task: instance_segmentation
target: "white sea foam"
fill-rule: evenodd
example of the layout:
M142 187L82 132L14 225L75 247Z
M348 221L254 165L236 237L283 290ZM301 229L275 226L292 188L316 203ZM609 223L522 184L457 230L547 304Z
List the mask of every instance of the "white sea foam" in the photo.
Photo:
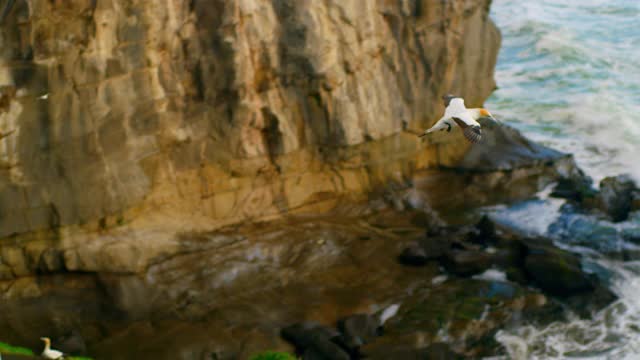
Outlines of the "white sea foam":
M476 279L488 281L497 281L506 282L507 280L506 274L502 271L495 269L487 269L487 270L480 274L473 276L474 279Z
M389 319L396 315L401 305L397 304L392 304L383 311L380 316L380 324L382 325Z

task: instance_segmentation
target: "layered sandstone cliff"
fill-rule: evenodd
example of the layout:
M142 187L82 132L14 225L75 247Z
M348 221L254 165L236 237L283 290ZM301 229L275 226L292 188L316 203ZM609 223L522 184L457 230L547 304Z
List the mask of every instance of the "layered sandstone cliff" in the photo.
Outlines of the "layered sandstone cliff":
M470 105L480 105L494 88L493 71L501 36L488 16L489 0L400 0L396 1L324 0L97 0L18 0L0 29L0 134L9 134L0 140L0 277L12 278L40 271L74 270L91 271L140 271L154 258L171 251L175 232L213 229L222 225L273 218L285 213L325 211L342 198L357 200L388 181L403 181L416 169L456 164L468 149L460 135L438 144L423 144L402 129L420 129L434 122L443 110L440 97L449 92L462 94Z

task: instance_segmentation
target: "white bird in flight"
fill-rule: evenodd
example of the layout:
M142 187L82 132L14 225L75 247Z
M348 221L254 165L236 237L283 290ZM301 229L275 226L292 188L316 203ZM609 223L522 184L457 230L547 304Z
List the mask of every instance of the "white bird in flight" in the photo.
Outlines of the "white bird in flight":
M64 354L62 352L50 348L50 339L47 337L41 337L40 339L45 342L45 346L44 350L41 355L43 357L47 359L63 359Z
M498 124L496 119L491 115L489 111L483 108L478 108L466 109L463 98L448 95L443 97L446 106L444 116L439 120L429 129L419 136L423 137L430 133L437 131L445 131L450 132L453 127L457 126L461 128L466 139L472 143L479 143L482 138L481 124L477 121L482 118L486 118Z

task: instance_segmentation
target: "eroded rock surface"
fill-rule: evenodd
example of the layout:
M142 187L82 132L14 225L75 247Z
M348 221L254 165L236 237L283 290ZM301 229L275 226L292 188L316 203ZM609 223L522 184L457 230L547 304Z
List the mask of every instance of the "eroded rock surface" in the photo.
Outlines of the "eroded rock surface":
M338 195L360 196L384 180L409 174L414 167L453 162L465 149L459 136L443 144L426 146L402 129L426 127L442 113L441 96L448 91L462 94L470 105L480 105L494 87L493 73L500 37L488 14L489 0L453 1L426 0L393 2L232 0L166 1L34 1L18 0L0 28L0 134L8 134L0 140L0 237L60 227L77 232L76 226L94 231L129 223L160 223L159 218L196 227L226 224L308 209L317 210L329 207Z

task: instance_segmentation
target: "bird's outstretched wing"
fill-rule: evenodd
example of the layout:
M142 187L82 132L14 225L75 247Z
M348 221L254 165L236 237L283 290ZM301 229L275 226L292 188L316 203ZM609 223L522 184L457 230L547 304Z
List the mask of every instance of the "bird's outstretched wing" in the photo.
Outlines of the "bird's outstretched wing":
M493 117L482 117L477 120L477 122L483 127L488 127L503 126L502 122Z
M479 143L482 139L482 132L480 126L468 123L462 119L457 117L453 117L453 119L456 123L462 130L465 137L469 142L474 143Z

